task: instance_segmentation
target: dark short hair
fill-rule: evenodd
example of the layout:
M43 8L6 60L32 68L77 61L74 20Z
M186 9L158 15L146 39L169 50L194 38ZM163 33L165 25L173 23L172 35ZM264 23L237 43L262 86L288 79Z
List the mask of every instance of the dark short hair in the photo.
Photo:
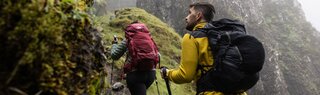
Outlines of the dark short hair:
M215 12L215 9L213 5L209 3L205 2L197 2L192 4L188 7L190 8L194 7L195 10L202 13L204 17L204 19L208 22L212 20L214 16Z
M138 22L140 21L136 20L132 22L131 23L131 24L140 23Z

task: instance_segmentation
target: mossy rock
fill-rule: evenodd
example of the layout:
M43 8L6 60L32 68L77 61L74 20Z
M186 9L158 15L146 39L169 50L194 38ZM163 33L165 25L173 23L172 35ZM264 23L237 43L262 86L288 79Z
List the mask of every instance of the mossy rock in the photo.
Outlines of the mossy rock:
M96 94L102 92L104 87L103 83L104 77L106 74L104 68L106 60L106 56L104 54L104 48L100 32L92 26L92 22L87 14L84 12L88 5L93 0L12 0L5 0L0 2L0 57L1 61L0 66L0 95L41 94L54 94L65 95L69 94L73 95L82 94Z

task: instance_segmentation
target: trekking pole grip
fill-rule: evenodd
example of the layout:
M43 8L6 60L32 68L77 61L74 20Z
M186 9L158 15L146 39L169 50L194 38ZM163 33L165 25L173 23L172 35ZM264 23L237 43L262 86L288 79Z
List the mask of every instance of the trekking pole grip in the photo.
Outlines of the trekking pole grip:
M168 92L169 95L172 95L170 86L168 78L165 78L165 81Z
M162 75L165 81L168 92L169 95L172 95L170 85L169 80L167 76L167 67L161 67L161 69Z

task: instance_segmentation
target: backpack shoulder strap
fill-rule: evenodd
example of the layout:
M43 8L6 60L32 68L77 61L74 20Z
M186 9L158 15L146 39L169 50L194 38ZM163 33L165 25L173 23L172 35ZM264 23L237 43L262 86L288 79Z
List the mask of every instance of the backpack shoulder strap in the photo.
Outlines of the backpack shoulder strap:
M208 32L209 34L208 30L204 29L200 28L202 29L198 29L190 33L190 35L194 37L195 38L208 37L208 42L210 40L209 37ZM197 69L198 70L202 71L201 72L201 74L205 74L205 73L209 71L204 68L213 67L215 66L213 65L204 65L198 64ZM209 43L210 45L210 42ZM211 48L211 45L210 46Z
M206 30L199 29L197 30L196 30L190 33L190 35L194 37L195 38L207 37L207 35L205 31Z
M200 34L201 36L201 34L207 37L208 37L208 42L211 49L211 52L215 60L213 65L201 65L199 63L197 69L199 69L201 70L201 74L204 74L210 70L215 68L221 66L219 61L221 61L218 57L224 56L225 52L225 51L231 43L231 39L229 35L229 32L225 31L218 31L217 29L213 28L204 28L202 29L196 30L200 32L199 33L193 32L194 34L192 35L196 35L196 36ZM212 67L211 69L207 70L203 69L208 67ZM227 42L221 42L221 40L227 40ZM224 44L225 45L220 45L220 44Z

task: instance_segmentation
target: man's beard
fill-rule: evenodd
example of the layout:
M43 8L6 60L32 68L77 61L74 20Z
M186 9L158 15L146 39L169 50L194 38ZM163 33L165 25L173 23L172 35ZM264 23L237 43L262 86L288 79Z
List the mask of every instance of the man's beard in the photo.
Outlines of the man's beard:
M194 26L195 28L195 23L190 23L192 24L187 24L186 29L190 31L193 31Z

